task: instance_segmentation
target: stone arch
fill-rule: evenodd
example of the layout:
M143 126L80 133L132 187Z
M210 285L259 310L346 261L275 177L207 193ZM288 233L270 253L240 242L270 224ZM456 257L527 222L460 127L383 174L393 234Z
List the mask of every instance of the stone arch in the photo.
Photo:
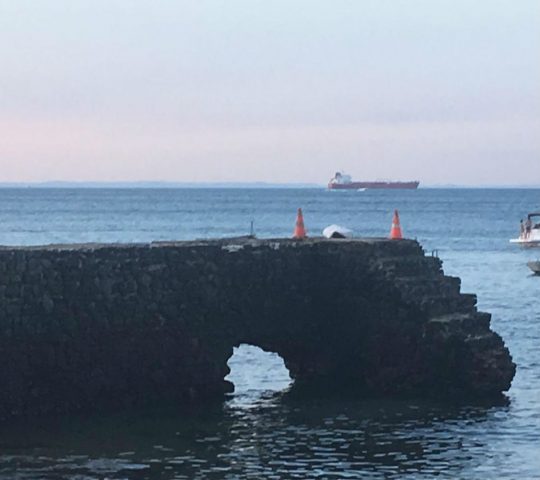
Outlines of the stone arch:
M297 387L333 391L343 387L364 394L425 394L457 392L477 396L494 395L508 389L516 368L501 338L489 328L490 315L478 312L474 295L461 295L459 279L444 276L439 259L426 257L416 241L310 239L305 241L236 239L229 240L128 245L90 245L0 249L0 406L0 417L146 404L164 401L181 402L220 398L231 388L224 379L228 372L227 362L236 344L247 343L281 355Z

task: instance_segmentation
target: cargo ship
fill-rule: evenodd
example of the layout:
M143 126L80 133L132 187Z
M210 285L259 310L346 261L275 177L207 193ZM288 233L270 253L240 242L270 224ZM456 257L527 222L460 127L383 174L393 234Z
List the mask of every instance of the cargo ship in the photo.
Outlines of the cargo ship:
M328 189L335 190L353 190L376 189L417 189L419 185L420 181L409 181L405 182L397 181L352 181L351 176L341 172L336 172L335 176L328 182Z

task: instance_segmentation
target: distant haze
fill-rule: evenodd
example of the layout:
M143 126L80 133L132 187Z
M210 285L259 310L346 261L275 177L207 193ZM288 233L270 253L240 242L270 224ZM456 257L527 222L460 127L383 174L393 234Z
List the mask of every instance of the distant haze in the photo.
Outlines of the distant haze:
M540 184L540 1L536 0L169 0L0 0L0 182L82 181L269 182L325 183L339 168L362 180L385 178L421 181L425 184Z

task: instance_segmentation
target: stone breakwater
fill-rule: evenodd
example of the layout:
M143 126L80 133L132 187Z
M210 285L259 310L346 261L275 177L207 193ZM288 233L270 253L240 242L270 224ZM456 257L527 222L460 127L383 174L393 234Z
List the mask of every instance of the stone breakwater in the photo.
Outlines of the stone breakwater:
M311 239L303 241L242 239L121 245L92 244L0 249L0 417L114 408L164 402L185 402L220 397L232 387L225 379L233 346L246 342L281 355L298 389L349 389L361 395L462 395L481 397L497 395L509 388L516 368L500 336L490 329L490 314L476 311L476 296L460 293L460 279L443 275L440 259L426 256L417 242L368 239L342 240Z

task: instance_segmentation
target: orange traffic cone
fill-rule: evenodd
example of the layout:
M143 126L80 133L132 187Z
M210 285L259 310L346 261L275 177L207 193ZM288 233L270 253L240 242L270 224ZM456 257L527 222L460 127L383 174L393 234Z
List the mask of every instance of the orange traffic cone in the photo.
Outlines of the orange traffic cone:
M395 210L393 219L389 238L392 239L401 239L403 238L400 223L399 215L397 210Z
M304 225L303 215L302 210L303 209L299 208L298 209L296 224L293 236L294 239L303 239L307 237L306 231Z

